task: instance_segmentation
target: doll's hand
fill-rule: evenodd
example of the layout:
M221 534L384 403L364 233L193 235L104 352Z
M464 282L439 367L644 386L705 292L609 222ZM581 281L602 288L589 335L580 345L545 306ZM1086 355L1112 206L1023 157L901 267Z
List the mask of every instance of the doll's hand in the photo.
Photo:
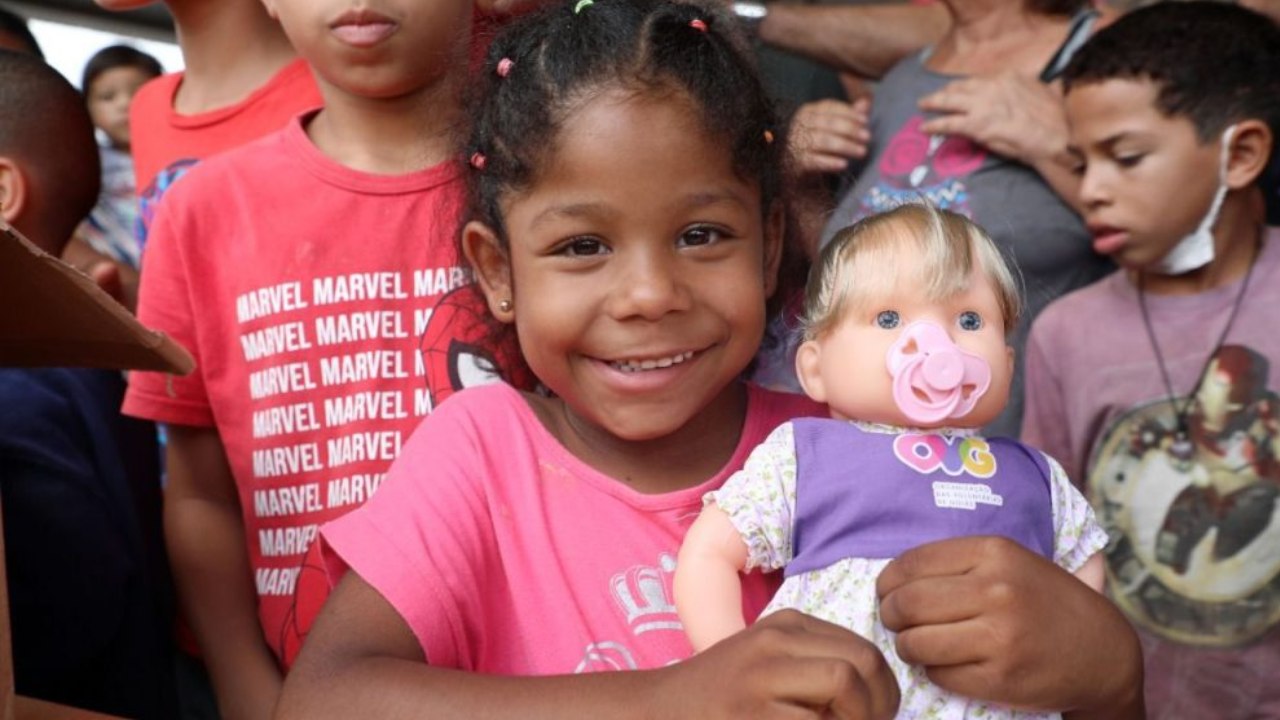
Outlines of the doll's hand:
M686 661L664 669L663 685L656 692L658 717L721 718L839 718L845 720L871 720L894 717L899 698L897 685L886 661L873 644L847 630L795 611L787 610L769 616Z
M1007 539L995 537L965 537L928 544L905 553L885 567L877 582L882 624L897 633L896 649L904 661L925 666L930 679L943 688L972 697L1041 710L1076 710L1090 717L1142 717L1142 656L1139 642L1128 622L1105 596L1040 556Z

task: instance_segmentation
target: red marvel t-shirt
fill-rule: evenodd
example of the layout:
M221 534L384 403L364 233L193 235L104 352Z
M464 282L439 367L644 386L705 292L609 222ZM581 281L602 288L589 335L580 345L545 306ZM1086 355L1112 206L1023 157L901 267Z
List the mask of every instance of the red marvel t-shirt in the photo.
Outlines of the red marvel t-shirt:
M295 610L294 592L302 557L321 524L365 502L421 416L456 388L492 379L494 362L484 356L484 330L476 321L484 312L454 249L464 194L460 168L453 162L398 176L368 175L337 164L314 148L297 119L280 132L201 163L168 195L156 215L140 292L139 319L169 334L193 353L198 368L186 378L146 372L131 373L125 413L171 424L217 427L239 491L266 639L278 655Z

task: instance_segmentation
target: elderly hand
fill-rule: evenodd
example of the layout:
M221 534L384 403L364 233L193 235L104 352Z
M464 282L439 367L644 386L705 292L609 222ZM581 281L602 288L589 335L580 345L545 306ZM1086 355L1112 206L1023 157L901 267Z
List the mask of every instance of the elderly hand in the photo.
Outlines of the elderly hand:
M922 131L933 134L962 135L1005 157L1033 166L1063 157L1068 139L1068 131L1061 95L1056 86L1048 85L1032 77L1009 71L994 75L968 78L955 81L920 100L919 107L924 111L938 114L921 125Z
M869 140L868 121L869 99L862 97L851 104L833 99L822 100L800 106L792 122L790 147L798 172L802 175L843 172L848 166L849 160L863 158L866 154Z

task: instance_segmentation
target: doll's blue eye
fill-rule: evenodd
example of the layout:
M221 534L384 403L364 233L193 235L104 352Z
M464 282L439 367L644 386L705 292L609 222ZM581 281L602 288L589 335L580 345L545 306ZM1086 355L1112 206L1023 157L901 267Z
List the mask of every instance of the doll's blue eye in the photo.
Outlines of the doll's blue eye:
M971 311L965 311L960 314L957 321L960 328L967 331L977 331L983 327L983 321L981 317L977 312Z
M900 324L900 317L898 311L888 310L879 312L876 318L877 326L884 329L892 329L897 328Z

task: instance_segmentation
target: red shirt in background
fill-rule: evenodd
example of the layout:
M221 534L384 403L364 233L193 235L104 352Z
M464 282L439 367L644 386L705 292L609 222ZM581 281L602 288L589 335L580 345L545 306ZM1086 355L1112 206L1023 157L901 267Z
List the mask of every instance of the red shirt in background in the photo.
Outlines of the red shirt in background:
M149 82L138 91L131 106L132 149L136 180L141 205L139 240L145 246L157 203L172 184L196 163L210 156L255 140L279 129L302 112L322 106L323 100L307 64L299 59L290 63L241 102L204 113L183 116L174 109L174 99L184 77L182 72L167 74Z

